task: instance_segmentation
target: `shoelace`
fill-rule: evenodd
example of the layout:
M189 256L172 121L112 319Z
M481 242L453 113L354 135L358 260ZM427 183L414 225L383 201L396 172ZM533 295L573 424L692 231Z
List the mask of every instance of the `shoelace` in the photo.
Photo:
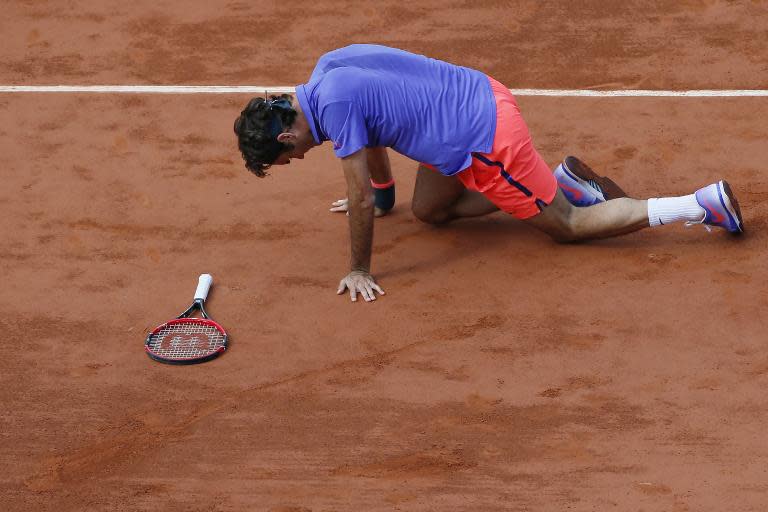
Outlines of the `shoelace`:
M703 221L686 221L685 226L687 228L688 228L695 225L703 225L706 230L711 233L712 230L710 225L704 224Z
M706 217L706 213L705 216L699 221L686 221L685 224L685 228L688 228L695 225L703 225L710 234L712 230L710 225L706 224L704 224L704 220Z
M590 179L591 180L587 180L587 183L592 187L604 195L603 191L599 184L595 181Z

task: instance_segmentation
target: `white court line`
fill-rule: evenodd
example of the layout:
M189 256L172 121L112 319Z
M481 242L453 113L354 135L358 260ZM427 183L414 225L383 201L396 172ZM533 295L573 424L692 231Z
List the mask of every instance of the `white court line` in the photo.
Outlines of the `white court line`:
M66 85L42 86L0 85L0 93L116 93L139 94L230 94L234 93L253 94L262 94L266 91L273 93L292 93L295 89L289 86L165 86L127 85L100 85L88 86ZM517 96L583 97L768 97L768 90L605 90L510 89L513 94Z

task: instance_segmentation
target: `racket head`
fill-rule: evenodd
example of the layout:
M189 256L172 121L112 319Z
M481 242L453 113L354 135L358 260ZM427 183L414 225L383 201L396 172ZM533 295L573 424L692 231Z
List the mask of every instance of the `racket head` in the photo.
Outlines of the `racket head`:
M150 358L162 363L183 365L201 363L216 358L227 349L228 336L222 326L208 318L179 318L169 321L155 328L147 337L145 343L145 350Z

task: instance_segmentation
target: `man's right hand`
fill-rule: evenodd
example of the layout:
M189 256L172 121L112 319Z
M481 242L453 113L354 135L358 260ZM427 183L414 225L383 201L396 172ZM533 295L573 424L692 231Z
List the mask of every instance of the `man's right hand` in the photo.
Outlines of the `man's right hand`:
M343 198L332 203L332 206L329 211L334 212L344 212L348 214L348 198ZM381 217L386 215L390 212L387 210L383 210L377 207L374 207L374 217Z

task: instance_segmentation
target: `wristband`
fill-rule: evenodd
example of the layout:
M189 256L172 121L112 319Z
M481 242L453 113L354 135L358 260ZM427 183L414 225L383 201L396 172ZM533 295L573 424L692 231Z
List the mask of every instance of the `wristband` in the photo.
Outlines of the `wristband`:
M393 179L386 183L382 184L375 183L371 179L371 184L374 189L375 206L381 210L388 211L392 209L395 203L395 183Z

